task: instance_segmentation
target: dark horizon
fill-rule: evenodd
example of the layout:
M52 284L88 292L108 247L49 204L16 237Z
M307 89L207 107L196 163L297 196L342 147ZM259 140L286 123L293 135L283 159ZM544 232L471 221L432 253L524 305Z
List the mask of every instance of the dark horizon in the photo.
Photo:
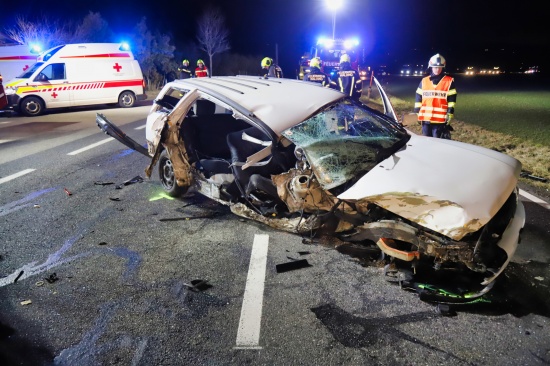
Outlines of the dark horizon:
M534 66L549 67L545 52L550 43L547 37L542 12L519 6L513 3L490 1L483 2L468 0L455 3L427 0L417 4L395 0L344 0L344 8L337 12L335 32L337 38L355 37L360 40L359 50L365 54L366 63L372 66L382 64L397 68L404 64L425 64L433 54L440 53L446 57L449 70L463 69L467 66L488 67L499 66L505 69ZM194 41L199 17L209 5L220 8L225 16L230 36L231 52L247 55L276 57L277 47L279 60L287 76L292 76L301 55L312 47L318 38L332 36L332 14L326 7L323 0L306 0L300 1L278 0L250 1L245 0L223 1L205 1L199 6L197 2L184 0L175 5L168 1L146 2L137 1L124 10L116 3L100 0L89 3L75 3L62 0L46 5L42 1L30 0L23 4L12 2L3 5L0 23L6 28L14 25L17 15L30 19L50 19L65 22L79 21L90 11L100 13L116 34L128 34L144 15L150 29L170 34L176 47L175 55L185 57L184 45Z

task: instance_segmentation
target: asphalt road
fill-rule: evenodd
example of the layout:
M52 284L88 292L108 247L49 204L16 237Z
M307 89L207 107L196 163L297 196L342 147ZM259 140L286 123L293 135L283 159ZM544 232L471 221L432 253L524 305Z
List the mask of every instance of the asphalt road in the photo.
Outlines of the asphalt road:
M550 210L524 199L527 221L516 256L487 299L492 302L453 308L452 316L439 315L435 305L421 301L417 294L385 281L377 262L342 254L333 248L340 243L326 238L309 239L271 229L231 214L228 209L191 193L181 199L170 199L162 194L157 178L147 179L143 173L149 159L104 136L95 125L95 112L104 113L136 140L144 143L144 120L149 108L146 102L142 107L70 110L34 118L0 116L0 365L231 365L238 364L267 365L279 364L328 365L533 365L550 363ZM277 274L276 265L306 258L309 267ZM140 175L145 181L115 187ZM192 287L199 280L207 280L207 285ZM19 172L22 176L6 180Z

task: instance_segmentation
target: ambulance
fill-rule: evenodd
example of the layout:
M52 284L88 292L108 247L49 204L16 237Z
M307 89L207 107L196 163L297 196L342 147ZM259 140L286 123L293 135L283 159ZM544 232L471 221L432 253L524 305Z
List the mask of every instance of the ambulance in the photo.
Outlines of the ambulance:
M88 43L84 44L70 44L54 47L44 52L38 57L37 62L26 71L14 79L5 83L5 89L8 99L8 109L14 110L28 116L37 116L49 109L55 108L104 104L111 104L126 108L134 106L136 101L146 99L145 88L145 82L138 62L125 44L109 43Z
M0 76L3 78L4 82L8 81L26 71L35 63L40 52L37 48L24 45L4 45L0 47Z

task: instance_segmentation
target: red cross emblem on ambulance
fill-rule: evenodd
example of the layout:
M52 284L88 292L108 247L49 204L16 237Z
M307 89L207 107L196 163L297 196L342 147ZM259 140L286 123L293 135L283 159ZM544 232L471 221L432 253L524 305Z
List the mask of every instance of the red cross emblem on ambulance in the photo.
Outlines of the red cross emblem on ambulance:
M122 66L118 64L118 62L113 66L114 70L115 68L117 72L120 72L120 70L122 67Z

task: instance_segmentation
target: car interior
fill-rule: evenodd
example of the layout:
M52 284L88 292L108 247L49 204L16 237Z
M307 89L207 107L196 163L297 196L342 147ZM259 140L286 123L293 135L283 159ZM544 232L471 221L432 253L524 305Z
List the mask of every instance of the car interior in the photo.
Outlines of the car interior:
M194 113L189 113L184 120L180 129L180 135L183 140L189 155L190 163L194 163L207 179L219 174L233 174L234 178L233 182L227 182L226 192L231 196L243 196L248 200L252 199L257 202L269 201L273 202L278 201L277 188L271 180L271 175L287 171L294 166L296 161L293 144L287 147L278 147L271 149L271 154L257 162L243 168L246 164L247 158L260 151L271 146L271 140L262 131L242 120L237 119L227 110L221 109L221 113L216 113L221 108L216 108L216 104L208 100L198 99L195 104Z

